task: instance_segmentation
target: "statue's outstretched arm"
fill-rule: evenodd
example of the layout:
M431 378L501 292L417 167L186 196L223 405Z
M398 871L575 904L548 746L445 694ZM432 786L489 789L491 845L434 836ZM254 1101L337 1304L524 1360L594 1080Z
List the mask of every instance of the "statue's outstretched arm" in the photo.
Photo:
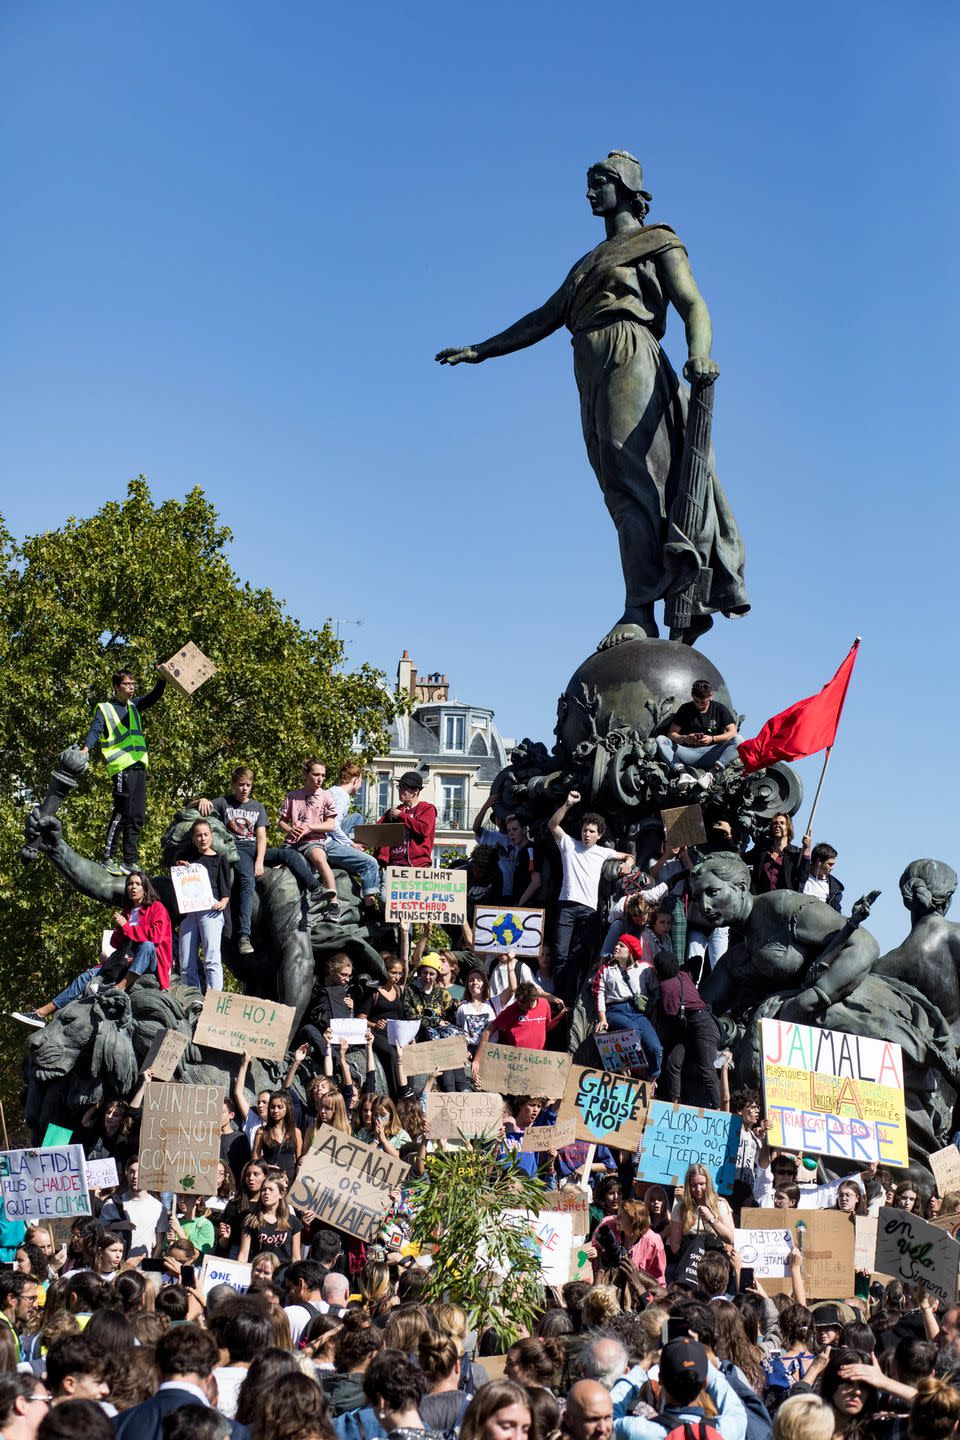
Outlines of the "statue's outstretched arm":
M31 819L37 846L76 889L90 898L116 909L123 905L125 892L125 876L112 876L98 863L78 854L64 841L60 819L55 815L42 815L35 811Z
M879 946L871 933L861 928L855 928L825 905L803 907L796 916L796 939L806 947L816 946L821 951L828 949L838 930L846 930L846 938L830 959L828 967L811 988L799 995L793 1005L811 1014L847 997L869 974L879 955Z
M546 338L564 324L564 309L561 297L562 292L558 290L541 307L525 316L503 331L476 345L465 347L454 347L441 350L435 357L440 364L455 365L461 363L480 363L484 360L508 354L530 346Z
M684 321L687 341L689 358L684 367L684 375L688 382L698 378L710 381L715 380L720 369L711 358L712 340L712 324L708 308L694 280L686 254L682 249L675 248L667 251L657 258L658 269L669 300Z

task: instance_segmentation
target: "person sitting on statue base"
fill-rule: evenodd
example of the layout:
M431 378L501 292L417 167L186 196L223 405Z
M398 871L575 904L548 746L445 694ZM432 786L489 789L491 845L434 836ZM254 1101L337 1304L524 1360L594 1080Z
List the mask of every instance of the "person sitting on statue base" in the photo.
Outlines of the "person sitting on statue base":
M656 741L660 754L672 770L687 769L689 785L698 784L706 790L713 782L713 772L739 760L737 745L737 730L736 719L722 702L713 699L713 687L707 679L698 679L692 684L690 701L682 704L672 717L666 734L657 736Z

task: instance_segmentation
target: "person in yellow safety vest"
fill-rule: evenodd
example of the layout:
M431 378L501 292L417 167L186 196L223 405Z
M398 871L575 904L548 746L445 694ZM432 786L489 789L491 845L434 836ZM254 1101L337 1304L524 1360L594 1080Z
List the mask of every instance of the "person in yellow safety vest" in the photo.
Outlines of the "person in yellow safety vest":
M93 721L82 747L87 754L99 741L102 755L113 783L113 809L106 829L103 864L113 874L128 874L139 866L139 836L146 817L146 772L149 760L140 714L161 700L167 681L162 676L148 694L135 698L136 680L131 671L122 668L113 674L114 699L96 706ZM123 861L117 864L114 855L122 831Z

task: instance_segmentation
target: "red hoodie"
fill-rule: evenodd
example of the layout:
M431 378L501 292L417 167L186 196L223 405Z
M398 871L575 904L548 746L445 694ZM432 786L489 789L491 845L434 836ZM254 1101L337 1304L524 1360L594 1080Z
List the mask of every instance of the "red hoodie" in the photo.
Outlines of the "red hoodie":
M139 908L139 923L133 925L128 919L114 931L111 940L116 949L126 937L136 943L148 941L156 946L157 975L161 989L169 989L172 964L172 929L169 914L164 905L158 900Z
M405 842L401 845L390 848L382 847L375 853L379 862L386 865L432 868L432 855L437 817L436 807L428 802L422 800L410 808L402 807L399 812L406 828ZM379 823L386 823L385 814Z

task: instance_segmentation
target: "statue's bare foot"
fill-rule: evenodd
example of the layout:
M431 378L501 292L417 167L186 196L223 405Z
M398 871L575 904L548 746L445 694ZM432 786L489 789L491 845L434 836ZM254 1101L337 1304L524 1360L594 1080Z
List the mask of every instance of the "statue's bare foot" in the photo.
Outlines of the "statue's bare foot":
M642 623L623 618L607 633L599 643L597 647L598 652L611 648L623 642L640 639L657 638L660 630L652 616Z

